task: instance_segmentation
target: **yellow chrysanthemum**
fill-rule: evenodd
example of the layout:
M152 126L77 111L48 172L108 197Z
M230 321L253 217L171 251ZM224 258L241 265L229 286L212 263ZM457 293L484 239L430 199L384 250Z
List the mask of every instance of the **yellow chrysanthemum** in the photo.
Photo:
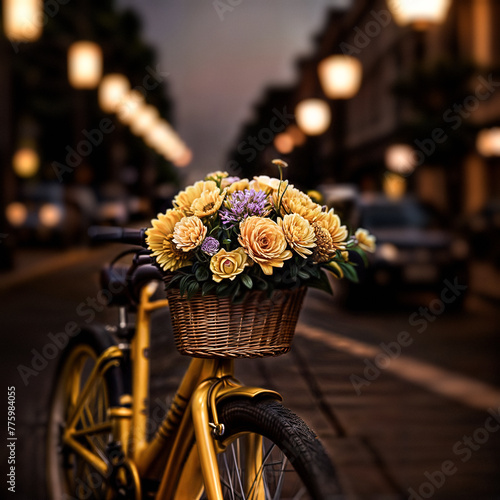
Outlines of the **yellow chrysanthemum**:
M205 180L208 181L210 180L217 181L221 179L223 179L229 176L230 175L226 172L220 171L214 171L216 172L212 172L206 175Z
M281 197L282 193L274 193L273 197L275 206L280 206L281 215L283 215L294 213L300 215L311 223L322 213L322 207L318 204L313 202L308 195L290 185Z
M206 190L201 193L200 197L194 200L190 208L191 213L196 216L200 218L208 217L212 215L218 211L223 201L226 194L226 189L221 193L219 189L217 188L210 190Z
M375 236L371 234L365 229L359 227L355 234L355 238L358 242L359 247L364 250L370 252L374 252L376 248L376 240Z
M179 192L177 196L174 198L173 203L174 207L183 212L187 216L193 215L191 210L191 206L195 200L199 198L204 191L211 191L218 190L217 185L214 181L210 180L211 181L198 181L192 186L187 187L184 191Z
M185 252L189 252L202 244L207 232L207 228L197 216L189 216L182 219L175 225L173 235L173 241L179 249Z
M313 228L309 222L299 214L288 214L283 217L283 219L279 218L278 223L281 228L290 247L302 257L307 259L307 256L312 254L312 250L310 249L316 247L316 236Z
M221 248L211 259L210 264L210 268L213 274L212 278L214 281L219 282L223 279L229 278L232 281L237 275L241 273L248 264L248 257L243 248L240 247L233 251L228 252Z
M348 236L348 232L345 225L341 225L341 221L338 215L334 213L332 208L329 212L322 212L315 218L314 222L327 230L330 235L332 241L333 249L337 250L345 250L345 242Z
M174 209L170 209L164 214L158 214L158 218L152 220L152 227L146 231L146 241L148 248L152 251L151 255L156 258L157 263L166 271L174 271L182 267L190 265L189 254L177 248L173 240L173 236L175 225L185 216L179 211Z
M283 232L279 225L270 219L255 216L251 216L244 220L240 225L240 235L238 239L239 242L251 259L259 264L265 275L272 275L273 271L273 267L283 267L285 260L290 259L293 255L291 251L287 250L287 242Z

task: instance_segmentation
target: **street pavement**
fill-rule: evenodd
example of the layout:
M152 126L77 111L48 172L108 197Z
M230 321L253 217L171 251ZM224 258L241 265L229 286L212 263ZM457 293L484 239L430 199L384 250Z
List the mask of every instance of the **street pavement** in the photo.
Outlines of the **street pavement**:
M316 432L332 458L348 498L374 500L411 499L500 499L500 364L498 272L483 263L474 262L464 311L457 311L430 295L423 295L404 308L350 312L341 307L338 300L316 291L309 291L300 319L292 351L284 356L259 360L242 360L237 363L237 375L248 384L265 386L279 391L284 396L284 403L301 416ZM18 254L18 270L0 276L0 309L2 320L1 374L5 387L16 386L16 492L1 498L44 499L44 444L48 402L58 357L34 365L34 358L55 334L64 330L69 321L83 321L81 303L98 296L97 272L103 262L118 253L118 246L95 249L77 249L61 254L33 250ZM156 416L164 410L189 359L175 352L170 331L168 310L155 314L152 346L151 411ZM114 311L96 311L96 318L104 321L116 316ZM3 446L0 471L6 475L7 455ZM461 292L450 276L451 288L448 297Z

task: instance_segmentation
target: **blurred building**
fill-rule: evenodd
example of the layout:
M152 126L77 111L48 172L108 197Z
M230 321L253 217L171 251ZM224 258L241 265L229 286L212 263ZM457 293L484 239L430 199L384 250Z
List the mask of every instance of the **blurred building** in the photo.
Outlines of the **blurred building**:
M363 192L382 190L387 171L387 155L391 146L405 144L408 157L399 174L407 189L446 214L454 217L479 211L492 200L500 197L500 151L494 147L495 138L484 140L494 149L478 151L477 140L482 131L500 125L500 35L496 27L500 14L500 3L495 0L453 0L444 20L436 24L400 26L385 0L354 0L352 8L345 11L334 10L329 13L323 31L316 36L314 54L297 62L298 79L296 85L280 94L289 96L288 101L276 100L277 91L268 92L256 108L254 122L245 126L231 155L232 163L248 176L263 172L268 168L270 158L281 157L290 163L289 178L306 187L332 182L357 184ZM268 127L270 111L277 107L294 114L298 103L311 97L327 101L332 117L331 124L323 134L308 137L302 144L294 143L292 150L283 149L274 139L253 156L245 155L241 144ZM362 83L356 95L349 99L328 99L323 92L318 73L318 63L334 53L355 56L362 64Z
M85 236L88 225L94 223L126 223L133 214L150 214L143 200L149 200L155 181L171 181L176 179L176 170L172 164L145 143L132 128L129 118L133 106L123 99L120 113L104 109L101 103L98 85L107 74L122 74L127 81L128 89L134 89L144 105L154 110L156 116L171 121L172 107L166 74L158 64L155 52L143 38L140 19L132 10L118 11L113 0L79 0L72 2L40 2L43 8L37 19L42 20L38 37L29 41L9 39L5 22L0 38L0 68L2 72L0 107L2 113L0 150L1 199L0 232L5 236L0 242L0 268L9 266L9 249L20 243L58 243L71 244ZM75 84L70 75L70 48L79 41L91 41L101 55L102 69L93 85ZM87 65L82 72L87 77L93 73L93 65ZM24 28L34 22L26 17Z

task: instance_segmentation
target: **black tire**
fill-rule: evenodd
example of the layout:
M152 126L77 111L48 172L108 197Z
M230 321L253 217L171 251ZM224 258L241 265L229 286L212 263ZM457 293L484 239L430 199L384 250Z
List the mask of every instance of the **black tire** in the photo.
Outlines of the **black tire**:
M103 327L97 326L83 329L78 335L71 340L64 350L56 374L48 421L46 457L48 497L55 500L65 498L78 500L91 498L97 500L112 498L112 491L107 478L100 475L83 459L62 443L62 436L71 408L88 378L97 358L107 349L114 344L113 340ZM76 424L79 430L91 425L108 422L107 412L108 408L120 405L120 398L123 394L123 378L120 366L112 366L103 377L99 378L87 399L84 411ZM88 449L104 457L111 438L111 430L105 430L92 436L82 437L80 442Z
M239 460L244 454L244 436L251 433L263 436L263 457L262 464L265 498L330 500L343 498L340 492L334 469L322 445L313 432L299 417L276 401L268 399L256 400L236 399L223 402L218 407L219 420L225 425L225 431L220 440L228 447L218 457L221 481L224 491L224 498L252 498L251 494L245 495L243 491L245 468Z

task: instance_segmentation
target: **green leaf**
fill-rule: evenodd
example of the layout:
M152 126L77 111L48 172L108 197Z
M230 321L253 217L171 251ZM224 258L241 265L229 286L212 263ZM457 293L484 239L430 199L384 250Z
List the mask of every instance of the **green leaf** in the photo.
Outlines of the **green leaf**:
M202 295L204 296L208 294L216 287L216 283L213 281L208 281L202 284Z
M323 291L331 295L333 295L333 291L331 287L331 285L326 274L325 273L321 273L321 278L313 278L309 280L307 285L310 287L318 289Z
M242 274L240 275L243 285L249 289L252 289L253 285L253 281L252 279L249 275L245 274Z
M204 267L198 267L196 270L195 275L196 279L200 282L202 282L208 280L210 276L210 273L208 269Z
M301 279L306 280L308 280L310 277L310 275L306 272L304 270L300 270L298 271L298 275Z
M200 287L199 283L198 283L195 281L190 283L189 284L187 287L187 298L190 299L199 291Z
M348 264L343 263L339 263L339 265L344 273L345 278L349 279L351 281L356 283L359 281L358 276L353 266Z

